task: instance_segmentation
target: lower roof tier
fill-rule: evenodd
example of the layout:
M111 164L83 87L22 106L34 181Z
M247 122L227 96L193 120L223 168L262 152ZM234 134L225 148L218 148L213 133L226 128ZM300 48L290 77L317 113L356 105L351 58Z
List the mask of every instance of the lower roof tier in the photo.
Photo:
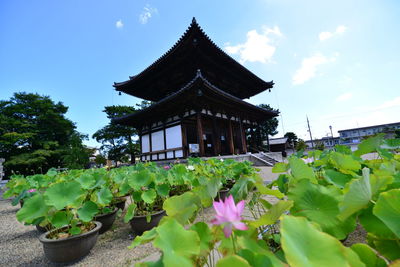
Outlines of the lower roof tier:
M139 128L160 121L165 121L170 117L175 115L182 116L189 111L193 110L200 111L204 109L212 111L215 114L219 113L224 114L229 117L233 117L240 118L243 122L254 123L262 122L278 115L278 112L267 110L256 106L244 101L221 90L212 84L202 76L200 70L198 70L195 77L189 83L179 90L147 108L143 110L112 120L119 124L127 125Z

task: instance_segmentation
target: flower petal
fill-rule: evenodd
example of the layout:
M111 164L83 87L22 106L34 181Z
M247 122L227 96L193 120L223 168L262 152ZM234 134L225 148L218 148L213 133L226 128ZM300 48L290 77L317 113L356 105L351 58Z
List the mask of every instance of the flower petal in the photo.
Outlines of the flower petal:
M236 208L234 200L232 195L229 196L229 197L225 199L225 203L224 203L226 207L227 207L233 211L236 211Z
M225 217L216 215L216 216L211 222L212 224L216 224L217 225L222 224L228 222L229 222Z
M240 217L243 211L245 206L245 202L246 201L242 200L241 201L237 203L236 210L237 208L237 213Z
M223 215L225 211L225 206L223 202L221 201L222 202L216 201L214 201L213 204L213 206L215 210L218 215L223 216Z
M232 233L232 224L228 223L223 229L224 234L226 238L230 237L230 236Z
M246 224L242 222L237 222L233 223L234 227L239 230L247 230L248 228Z
M228 221L232 222L237 221L241 220L240 219L240 216L238 216L238 212L237 214L236 209L231 209L231 207L226 207L225 211L224 212L224 216L227 220Z

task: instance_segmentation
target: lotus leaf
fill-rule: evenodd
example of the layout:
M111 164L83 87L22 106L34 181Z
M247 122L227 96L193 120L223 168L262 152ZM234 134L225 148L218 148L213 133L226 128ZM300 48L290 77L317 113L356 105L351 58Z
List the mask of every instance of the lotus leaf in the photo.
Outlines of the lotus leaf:
M321 266L331 267L342 266L365 266L360 260L355 252L354 252L349 248L344 247L337 239L325 233L318 230L312 223L301 217L287 216L286 214L281 221L281 241L286 260L290 266L318 267Z
M381 193L377 202L373 209L373 214L383 221L390 230L400 239L400 189L394 189L389 191Z
M22 208L16 214L18 221L27 223L31 223L36 219L47 215L47 213L50 208L50 207L46 205L43 195L39 194L37 194L26 200Z
M84 222L88 222L92 221L94 216L99 212L98 207L95 202L90 201L86 201L80 209L78 209L78 212L77 212L80 219Z
M59 211L67 206L72 204L85 193L82 189L79 183L75 181L70 181L68 182L63 182L51 185L46 191L44 195L46 199L46 203L49 205L55 206Z

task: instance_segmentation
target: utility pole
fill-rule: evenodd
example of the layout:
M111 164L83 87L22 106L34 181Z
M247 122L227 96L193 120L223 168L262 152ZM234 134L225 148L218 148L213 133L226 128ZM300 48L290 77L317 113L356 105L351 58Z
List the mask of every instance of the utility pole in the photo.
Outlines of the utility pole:
M332 141L332 148L335 146L333 134L332 130L332 126L330 125L329 127L330 129Z
M312 135L309 122L308 116L306 116L307 118L308 131L310 135L311 145L313 149L314 147L314 143L313 142Z

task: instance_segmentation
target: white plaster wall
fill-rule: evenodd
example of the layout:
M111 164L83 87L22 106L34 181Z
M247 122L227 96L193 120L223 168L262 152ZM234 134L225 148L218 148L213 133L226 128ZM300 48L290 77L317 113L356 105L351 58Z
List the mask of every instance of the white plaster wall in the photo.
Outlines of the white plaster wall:
M176 151L175 152L175 156L178 157L183 157L183 151L182 150L178 150Z
M158 131L151 134L152 144L152 151L164 150L164 135L163 131Z
M141 142L142 148L142 153L150 152L149 136L148 134L144 135L142 137L142 144Z
M177 126L167 128L166 131L166 137L167 149L182 147L182 142L181 125L177 125Z

